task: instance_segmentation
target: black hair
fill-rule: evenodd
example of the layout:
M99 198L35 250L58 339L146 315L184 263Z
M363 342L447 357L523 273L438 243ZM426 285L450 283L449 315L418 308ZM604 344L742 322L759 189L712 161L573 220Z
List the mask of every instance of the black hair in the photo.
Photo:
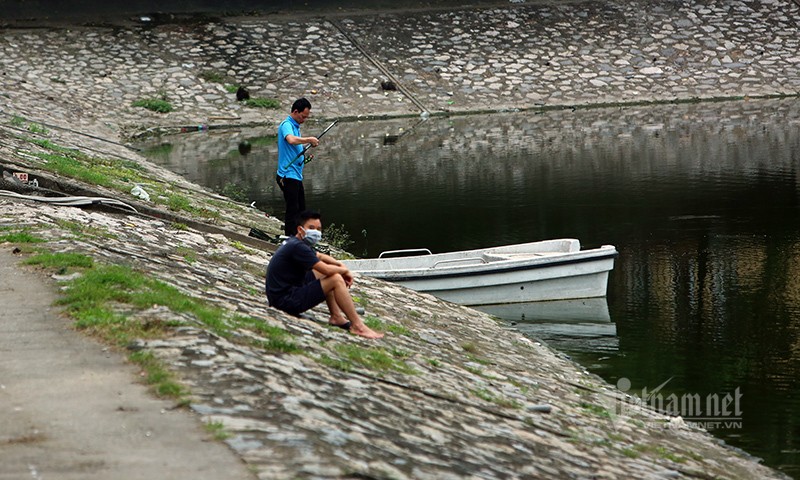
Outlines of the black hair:
M299 226L303 226L307 220L312 219L321 219L321 215L319 212L310 210L304 210L298 214L296 224Z
M301 97L294 102L291 108L290 113L297 111L302 112L306 109L311 109L311 102L304 97Z

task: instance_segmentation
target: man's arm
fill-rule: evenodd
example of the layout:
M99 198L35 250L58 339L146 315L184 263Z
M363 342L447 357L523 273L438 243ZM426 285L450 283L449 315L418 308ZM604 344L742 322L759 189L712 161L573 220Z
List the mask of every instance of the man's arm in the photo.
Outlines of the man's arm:
M313 136L305 137L300 137L290 134L289 134L285 136L287 143L293 145L298 145L311 144L312 148L318 146L319 142L317 138Z
M326 277L331 275L338 274L342 275L348 287L352 285L353 281L353 275L346 266L334 258L326 254L320 252L316 252L317 257L320 261L313 266L313 269Z

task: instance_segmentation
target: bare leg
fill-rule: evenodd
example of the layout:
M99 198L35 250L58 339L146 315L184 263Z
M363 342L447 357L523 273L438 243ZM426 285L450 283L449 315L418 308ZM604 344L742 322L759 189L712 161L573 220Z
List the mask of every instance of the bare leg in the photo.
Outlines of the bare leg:
M376 332L365 325L357 313L352 299L342 276L338 274L334 274L321 280L322 287L326 295L326 300L332 296L333 309L330 302L328 305L332 315L334 314L334 307L337 312L343 312L352 325L350 331L366 338L376 339L384 336L382 333Z
M328 307L329 311L331 315L329 323L332 325L338 326L343 325L348 322L342 311L339 307L335 300L335 296L333 291L326 293L326 303Z

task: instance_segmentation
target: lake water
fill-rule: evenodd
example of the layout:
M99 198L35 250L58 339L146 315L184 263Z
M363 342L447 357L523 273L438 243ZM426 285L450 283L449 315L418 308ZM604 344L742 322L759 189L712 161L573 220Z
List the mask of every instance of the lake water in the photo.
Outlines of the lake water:
M684 398L692 394L703 400L732 400L727 411L677 411L709 427L715 435L791 475L800 477L800 267L800 101L791 99L547 112L356 122L339 124L326 135L306 171L307 204L322 211L324 224L343 226L353 242L351 252L371 256L388 249L426 247L438 252L562 237L578 238L586 248L613 243L621 253L610 277L607 302L533 311L509 313L520 330L550 343L610 382L640 397L644 390ZM282 212L282 198L274 183L276 147L272 131L213 131L164 138L145 146L151 159L199 183L234 194L269 212ZM325 128L325 122L303 125L304 134L315 134ZM253 148L243 156L236 146L246 138Z

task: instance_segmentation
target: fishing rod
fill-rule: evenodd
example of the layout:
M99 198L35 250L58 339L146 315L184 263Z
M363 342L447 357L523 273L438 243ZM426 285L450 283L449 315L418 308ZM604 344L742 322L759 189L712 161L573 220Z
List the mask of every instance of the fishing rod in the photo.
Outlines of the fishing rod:
M319 139L327 133L331 128L337 124L339 120L335 120L326 128L315 138ZM299 154L294 158L290 164L290 166L294 164L300 157L304 155L311 146L307 144ZM303 162L304 164L310 162L314 155L307 159L304 158Z

